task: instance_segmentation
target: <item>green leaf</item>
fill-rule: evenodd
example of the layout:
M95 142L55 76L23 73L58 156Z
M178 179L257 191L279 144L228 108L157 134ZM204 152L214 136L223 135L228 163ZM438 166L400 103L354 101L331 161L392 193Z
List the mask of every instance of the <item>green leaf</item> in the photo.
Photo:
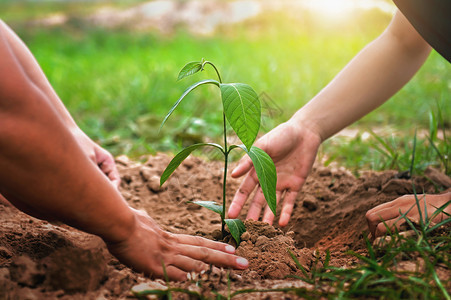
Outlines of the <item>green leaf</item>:
M239 145L243 150L247 152L252 161L263 193L265 197L266 201L272 212L276 215L276 206L277 204L276 193L277 175L275 166L273 161L269 155L261 149L255 146L252 146L249 151L243 145Z
M160 131L161 129L169 117L177 107L180 103L185 97L188 94L193 90L199 86L201 85L208 84L214 84L218 86L220 85L218 81L210 79L206 80L200 81L192 85L188 88L186 89L182 95L173 106L165 117L161 125L160 126Z
M261 104L255 91L249 85L241 83L232 83L228 84L220 84L221 93L225 115L231 126L239 138L247 148L251 148L251 147L257 136L260 127L261 113Z
M186 64L179 73L177 80L178 81L184 78L194 74L201 70L202 70L202 62L190 62Z
M241 234L245 232L246 230L244 223L239 219L226 219L224 220L228 227L232 236L235 240L237 244L238 245L239 245L241 240L240 241Z
M160 181L160 185L162 185L170 176L175 170L191 153L192 152L198 148L204 146L211 146L215 147L219 149L224 153L223 147L219 145L214 143L198 143L200 144L196 144L186 147L175 156L168 165L161 176Z
M197 200L199 201L188 201L191 203L197 204L221 215L222 215L223 211L223 206L216 203L217 202L211 201L203 201Z

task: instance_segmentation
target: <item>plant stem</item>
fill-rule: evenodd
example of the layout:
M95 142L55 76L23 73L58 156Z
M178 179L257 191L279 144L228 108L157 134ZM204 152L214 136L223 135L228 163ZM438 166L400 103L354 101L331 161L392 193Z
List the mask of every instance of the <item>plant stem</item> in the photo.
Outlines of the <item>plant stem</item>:
M223 113L223 125L224 147L224 165L223 186L223 207L221 216L222 226L222 237L224 238L226 233L225 230L225 222L226 200L226 185L227 175L228 161L228 157L229 153L227 145L226 117L224 111ZM204 61L202 65L202 70L205 64L207 64L211 65L214 69L218 77L219 82L222 83L222 80L220 74L218 70L214 64L208 61Z
M225 233L225 221L226 201L226 180L227 176L228 158L229 153L228 150L227 143L226 122L226 117L224 112L223 115L223 123L224 143L224 165L223 186L223 209L221 217L222 221L222 235L224 239Z
M220 83L222 83L222 80L218 70L213 63L209 62L210 61L205 61L202 66L202 69L206 63L207 64L211 65L214 69L218 77Z

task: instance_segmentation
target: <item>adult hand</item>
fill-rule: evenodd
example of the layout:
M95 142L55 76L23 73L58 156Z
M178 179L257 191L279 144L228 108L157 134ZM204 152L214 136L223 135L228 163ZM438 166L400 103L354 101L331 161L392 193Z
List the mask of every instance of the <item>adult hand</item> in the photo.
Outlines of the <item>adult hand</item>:
M168 233L162 230L145 212L134 210L136 219L135 230L126 240L119 242L107 243L109 251L125 264L131 267L138 272L142 272L151 277L164 277L164 273L163 264L165 267L166 275L173 280L187 280L187 272L198 272L209 269L209 263L221 267L240 269L244 269L248 267L248 261L244 258L233 255L235 251L234 247L229 245L194 236Z
M375 207L366 213L366 217L369 229L373 237L383 236L387 231L387 226L391 230L398 228L407 221L403 218L399 219L401 215L407 212L407 217L414 222L419 223L420 217L415 197L415 195L405 195L394 200ZM428 217L431 218L435 211L444 204L448 203L448 206L444 210L445 213L440 213L433 218L432 222L437 223L449 217L451 213L451 192L439 195L417 195L422 216L424 221L425 216L424 212L425 202Z
M113 185L117 188L119 188L120 182L120 176L115 163L113 156L106 150L101 147L89 138L82 130L77 127L72 132L81 147L85 153L101 170L109 179Z
M296 198L304 183L310 171L315 159L321 140L320 136L315 131L308 127L291 120L280 125L265 135L257 141L255 145L269 154L275 163L277 174L277 183L276 190L277 202L283 201L283 206L279 222L280 227L286 226L289 222ZM262 209L266 203L264 196L258 183L258 179L251 160L249 157L245 156L240 162L238 166L232 172L232 177L238 177L247 174L236 193L228 211L229 218L236 218L255 187L258 188L251 202L247 216L247 219L258 220ZM266 207L262 221L272 224L274 219L274 215L268 207Z

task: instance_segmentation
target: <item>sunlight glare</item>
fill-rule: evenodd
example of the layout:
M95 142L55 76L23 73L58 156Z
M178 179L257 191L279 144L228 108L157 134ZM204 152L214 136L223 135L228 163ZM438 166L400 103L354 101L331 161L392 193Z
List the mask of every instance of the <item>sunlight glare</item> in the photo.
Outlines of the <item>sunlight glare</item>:
M325 19L333 21L339 21L344 20L350 18L352 14L361 9L369 9L376 8L386 12L390 12L393 10L393 6L383 1L371 0L304 0L303 3L306 8L310 10L317 15L322 15Z
M313 1L309 1L305 3L308 9L312 10L315 14L319 14L328 19L332 18L333 19L343 19L348 17L356 8L355 1L353 0L315 0Z

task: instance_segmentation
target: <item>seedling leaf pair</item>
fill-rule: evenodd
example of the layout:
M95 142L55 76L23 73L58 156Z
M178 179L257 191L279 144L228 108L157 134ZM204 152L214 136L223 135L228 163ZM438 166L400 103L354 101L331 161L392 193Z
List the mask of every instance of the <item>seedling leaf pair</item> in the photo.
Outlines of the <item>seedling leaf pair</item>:
M179 80L203 70L206 64L211 65L217 73L218 81L211 79L200 81L190 86L182 95L172 107L162 122L161 128L173 112L187 95L192 91L201 85L210 84L216 85L220 89L223 109L223 124L224 146L212 143L201 143L189 146L178 153L171 161L163 173L160 180L161 185L165 182L180 164L195 150L201 147L210 146L218 148L224 154L224 167L223 200L222 206L212 201L194 201L192 202L215 212L221 215L222 225L222 232L225 233L225 225L227 224L231 234L238 244L240 243L240 236L245 231L245 227L242 221L238 219L225 219L226 193L226 180L228 161L228 156L231 150L238 148L242 149L248 154L252 161L264 195L268 205L274 214L276 213L276 183L277 179L275 166L271 158L262 150L252 145L257 137L259 131L261 118L261 105L258 97L255 91L249 85L242 83L222 83L221 77L216 67L210 62L203 59L199 62L190 62L183 67L178 76ZM227 145L227 138L226 119L232 128L244 145Z

